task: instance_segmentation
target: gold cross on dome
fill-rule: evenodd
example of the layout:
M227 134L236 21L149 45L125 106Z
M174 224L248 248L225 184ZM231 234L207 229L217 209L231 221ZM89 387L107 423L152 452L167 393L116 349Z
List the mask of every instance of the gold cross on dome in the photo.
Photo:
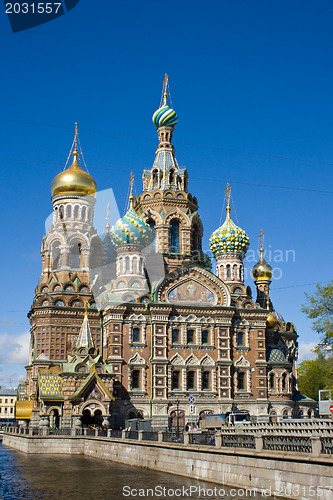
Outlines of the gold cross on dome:
M225 193L227 196L227 202L229 205L230 200L230 196L231 188L229 184L230 183L227 183L227 187Z
M165 72L165 75L163 83L163 98L164 96L163 104L166 105L167 103L167 90L168 80L168 76Z
M264 233L262 229L261 228L259 235L259 240L261 249L263 246L263 239Z
M229 184L230 183L227 183L227 187L225 193L225 194L227 197L227 205L226 209L227 213L227 220L231 219L230 218L230 198L231 188Z

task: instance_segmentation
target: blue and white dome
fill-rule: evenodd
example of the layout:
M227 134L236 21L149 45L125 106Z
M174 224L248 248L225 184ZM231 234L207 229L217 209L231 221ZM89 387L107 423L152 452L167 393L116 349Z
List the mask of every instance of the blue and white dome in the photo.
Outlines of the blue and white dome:
M130 208L122 218L117 221L111 229L110 234L116 245L134 244L144 246L149 245L152 241L154 236L154 232L151 227L141 220L139 216L133 208Z

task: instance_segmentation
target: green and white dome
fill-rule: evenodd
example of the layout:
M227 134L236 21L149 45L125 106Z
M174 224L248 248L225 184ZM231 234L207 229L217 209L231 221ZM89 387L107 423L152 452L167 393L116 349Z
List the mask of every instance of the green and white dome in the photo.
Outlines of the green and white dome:
M111 228L110 235L116 245L136 244L137 245L146 246L150 244L153 239L153 230L144 222L141 219L134 209L131 206L124 216L116 222L114 226Z
M241 253L245 255L248 249L249 245L249 238L245 231L239 227L229 218L227 218L223 225L213 232L210 239L210 246L211 250L216 257L223 253Z

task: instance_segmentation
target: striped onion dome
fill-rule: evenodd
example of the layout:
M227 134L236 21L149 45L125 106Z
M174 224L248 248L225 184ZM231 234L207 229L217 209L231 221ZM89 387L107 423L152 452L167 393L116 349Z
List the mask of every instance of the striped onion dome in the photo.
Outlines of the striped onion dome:
M165 104L157 110L154 113L152 118L153 122L157 128L164 126L168 126L173 127L177 124L178 120L178 117L176 112L166 104Z
M116 245L137 244L137 245L146 246L150 244L153 239L153 231L148 224L142 221L136 211L131 207L122 218L119 219L111 229L110 234Z

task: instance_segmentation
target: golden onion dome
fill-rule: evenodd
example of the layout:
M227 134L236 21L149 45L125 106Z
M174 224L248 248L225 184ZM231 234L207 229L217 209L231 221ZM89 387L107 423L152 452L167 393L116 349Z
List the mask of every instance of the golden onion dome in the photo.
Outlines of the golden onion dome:
M275 328L277 324L277 319L275 315L271 312L270 312L267 317L266 322L267 327L270 328Z
M255 281L267 280L265 281L267 281L271 279L273 275L273 270L271 266L264 260L263 255L263 250L261 246L260 251L260 258L258 262L252 269L252 275Z
M73 162L70 167L57 175L54 179L51 186L52 197L53 196L64 193L78 193L88 195L94 195L97 190L96 182L90 174L82 170L78 162L78 152L75 148L73 152Z

